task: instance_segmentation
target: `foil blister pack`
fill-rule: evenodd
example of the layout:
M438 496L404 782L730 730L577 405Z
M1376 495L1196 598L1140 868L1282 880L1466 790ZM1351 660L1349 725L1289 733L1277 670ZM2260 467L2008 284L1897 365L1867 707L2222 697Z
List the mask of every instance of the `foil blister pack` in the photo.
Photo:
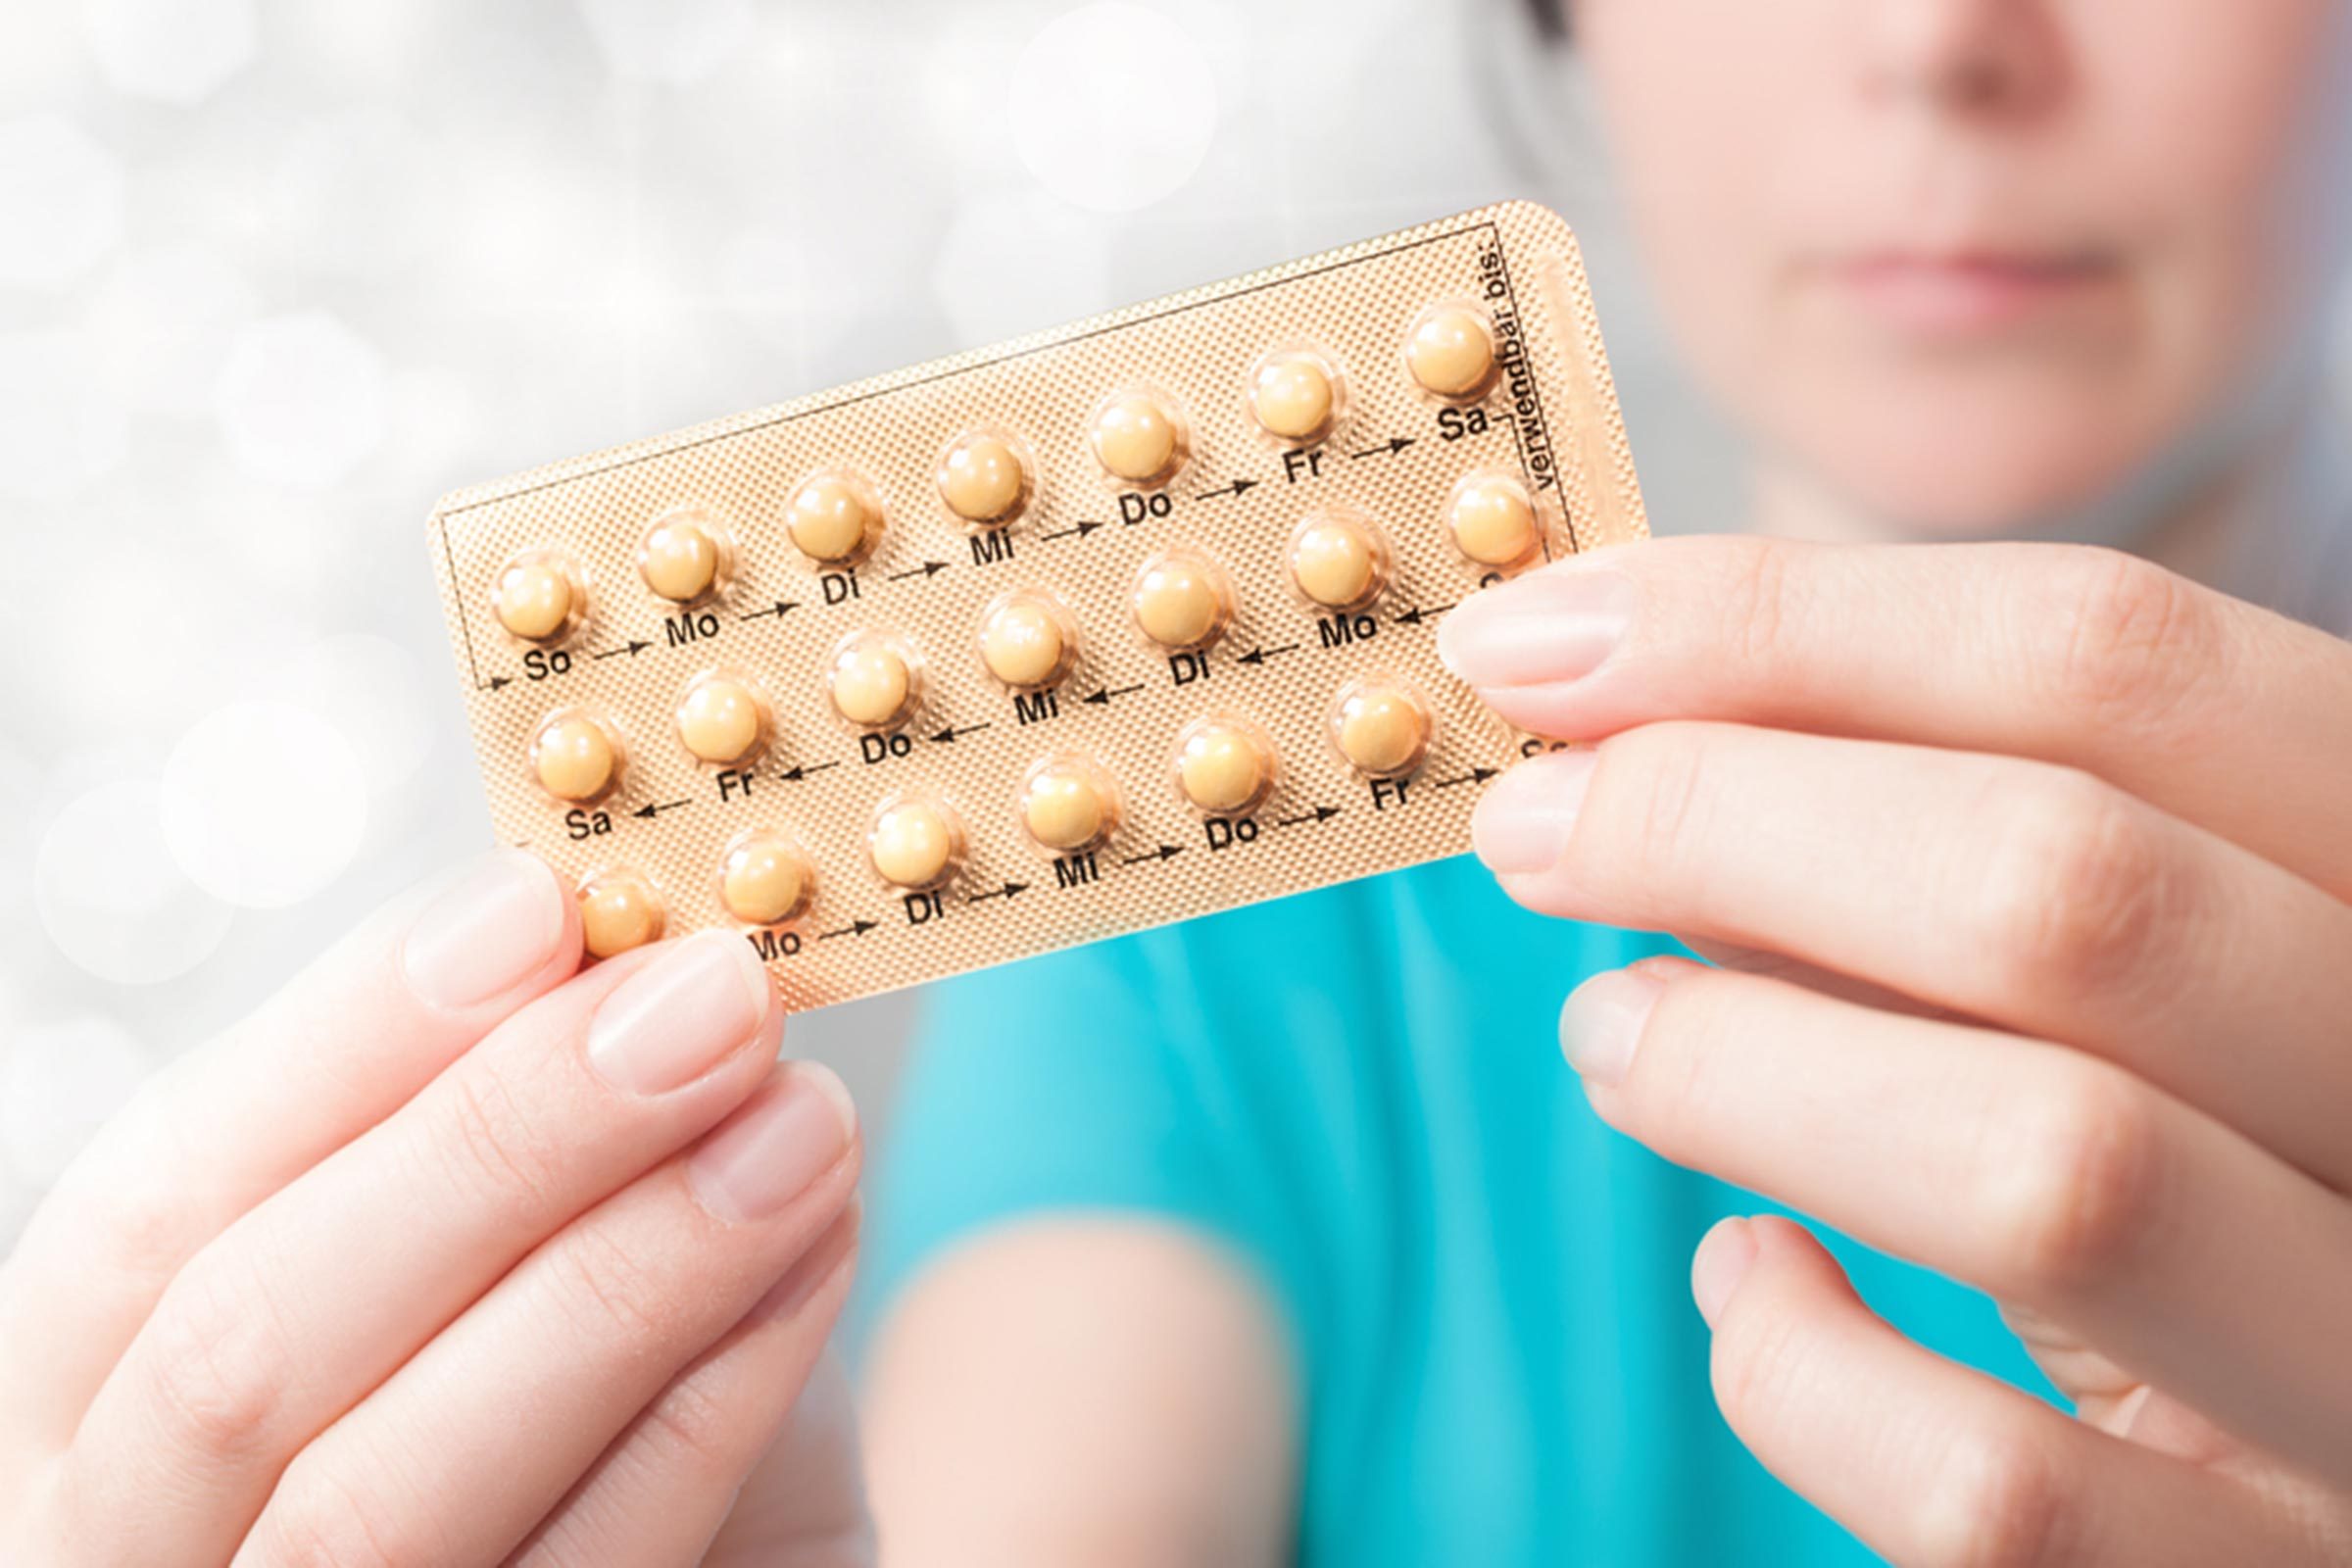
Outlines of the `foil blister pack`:
M1480 788L1537 742L1502 725L1437 660L1438 623L1479 588L1566 554L1642 537L1643 509L1581 259L1569 226L1547 209L1513 202L449 496L433 514L428 539L494 820L504 838L541 854L577 887L589 948L599 956L707 925L735 927L768 961L789 1006L804 1009L1463 852Z

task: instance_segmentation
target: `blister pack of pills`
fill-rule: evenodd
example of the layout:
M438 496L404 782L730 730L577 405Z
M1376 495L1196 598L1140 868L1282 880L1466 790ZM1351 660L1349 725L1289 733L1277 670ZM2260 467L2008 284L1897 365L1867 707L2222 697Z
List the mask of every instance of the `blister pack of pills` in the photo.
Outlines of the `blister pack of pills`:
M429 546L496 825L575 884L594 955L710 925L736 928L768 961L789 1006L812 1007L1463 852L1481 786L1537 743L1503 726L1436 658L1437 625L1468 594L1550 559L1643 534L1642 501L1578 248L1556 214L1514 202L449 496L431 518Z

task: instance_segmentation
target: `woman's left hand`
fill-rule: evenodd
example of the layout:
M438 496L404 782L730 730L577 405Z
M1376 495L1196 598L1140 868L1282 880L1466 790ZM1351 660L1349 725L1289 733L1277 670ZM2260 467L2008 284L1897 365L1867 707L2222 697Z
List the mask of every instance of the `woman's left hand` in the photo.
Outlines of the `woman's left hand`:
M1543 735L1597 744L1530 760L1495 784L1477 811L1477 849L1515 900L1549 914L1681 933L1723 966L1661 959L1592 979L1568 1003L1562 1037L1600 1116L1644 1144L1991 1293L2080 1418L1930 1354L1872 1314L1813 1239L1780 1219L1727 1220L1699 1246L1692 1286L1714 1334L1713 1382L1729 1423L1769 1467L1898 1564L2352 1563L2352 646L2112 553L2057 546L1820 547L1742 539L1655 542L1570 560L1477 596L1444 623L1446 659L1507 719Z

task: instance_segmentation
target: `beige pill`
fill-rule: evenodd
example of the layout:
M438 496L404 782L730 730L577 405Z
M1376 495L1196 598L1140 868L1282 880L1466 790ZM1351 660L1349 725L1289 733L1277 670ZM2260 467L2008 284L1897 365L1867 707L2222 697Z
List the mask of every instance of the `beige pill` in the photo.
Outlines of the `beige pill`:
M1339 715L1338 742L1342 753L1356 769L1373 776L1388 776L1410 771L1418 763L1427 747L1431 725L1429 713L1417 698L1404 691L1388 687L1369 687L1345 700Z
M805 910L813 876L806 857L790 842L762 835L737 846L726 858L721 876L721 903L732 916L749 925L773 925L793 918Z
M1167 477L1176 466L1180 443L1179 429L1173 414L1156 399L1141 392L1115 396L1097 413L1092 431L1093 447L1101 464L1112 476L1137 484L1150 484Z
M869 842L872 861L878 873L893 884L912 889L924 889L938 885L950 871L956 851L956 836L953 826L939 807L918 800L894 806L877 817Z
M1266 759L1252 736L1231 725L1210 724L1200 727L1184 740L1179 759L1179 785L1190 803L1207 812L1235 812L1247 809L1261 798L1268 783Z
M1486 322L1474 312L1457 306L1433 310L1419 320L1407 341L1406 358L1410 374L1426 390L1446 398L1467 398L1483 391L1494 375L1495 361L1494 340Z
M615 783L620 761L611 736L601 724L585 717L574 716L556 720L540 729L531 753L539 783L553 798L569 802L591 802L608 794Z
M1349 516L1335 514L1313 518L1298 531L1291 544L1290 564L1295 581L1309 600L1330 609L1358 609L1380 591L1385 564L1377 538L1366 524Z
M1251 410L1260 426L1280 439L1299 443L1316 442L1329 432L1337 395L1330 374L1315 358L1302 354L1290 354L1271 359L1259 368L1251 386Z
M941 495L952 512L968 522L984 524L1005 521L1022 507L1028 481L1020 458L1009 443L989 433L971 432L958 439L943 460L938 476Z
M696 602L710 592L717 578L721 558L719 542L708 525L695 517L683 516L662 520L647 534L640 551L641 573L649 588L660 598L682 604Z
M1054 683L1066 671L1068 648L1062 625L1049 606L1026 600L1013 600L999 607L989 615L981 634L982 660L991 673L1010 687L1035 688Z
M759 697L743 683L721 676L699 681L688 693L677 711L678 732L688 752L703 761L725 765L739 762L760 748L765 721Z
M1214 641L1229 612L1225 590L1217 573L1207 564L1181 556L1167 556L1147 564L1139 578L1134 604L1139 622L1150 639L1171 649L1196 649Z
M891 726L904 718L911 706L912 675L906 662L896 651L877 643L862 643L846 650L835 663L831 679L831 696L837 710L853 723L877 728Z
M662 899L646 884L632 875L598 876L580 891L579 902L584 945L589 955L601 958L613 956L660 939L666 920Z
M1534 553L1540 541L1539 521L1523 488L1513 481L1498 477L1481 477L1466 482L1456 490L1449 509L1448 525L1459 550L1472 561L1491 566L1509 566Z
M863 487L842 474L817 474L805 481L793 496L786 510L786 529L799 551L818 564L849 563L862 557L883 525L877 506Z
M571 583L559 568L544 563L522 563L509 567L501 576L495 597L496 615L507 630L518 638L535 641L556 637L571 618L574 601Z
M1079 766L1056 766L1043 768L1030 778L1023 804L1023 822L1031 837L1047 848L1068 854L1095 846L1104 837L1110 818L1110 806L1100 783Z

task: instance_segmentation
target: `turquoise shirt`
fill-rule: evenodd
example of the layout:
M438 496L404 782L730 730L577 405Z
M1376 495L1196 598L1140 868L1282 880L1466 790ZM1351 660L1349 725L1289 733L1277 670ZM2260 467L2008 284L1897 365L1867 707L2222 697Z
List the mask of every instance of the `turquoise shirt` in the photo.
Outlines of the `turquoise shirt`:
M1718 1182L1671 1167L1596 1120L1555 1045L1560 1001L1586 975L1675 948L1668 940L1545 919L1512 906L1476 862L1463 858L990 971L936 988L871 1199L866 1310L869 1314L942 1248L987 1225L1059 1209L1129 1210L1195 1227L1225 1244L1266 1283L1298 1359L1304 1447L1298 1562L1308 1565L1831 1565L1876 1559L1748 1457L1724 1425L1709 1393L1706 1335L1687 1284L1691 1249L1716 1217L1770 1207ZM1985 1298L1831 1236L1870 1303L1932 1348L2047 1393Z

